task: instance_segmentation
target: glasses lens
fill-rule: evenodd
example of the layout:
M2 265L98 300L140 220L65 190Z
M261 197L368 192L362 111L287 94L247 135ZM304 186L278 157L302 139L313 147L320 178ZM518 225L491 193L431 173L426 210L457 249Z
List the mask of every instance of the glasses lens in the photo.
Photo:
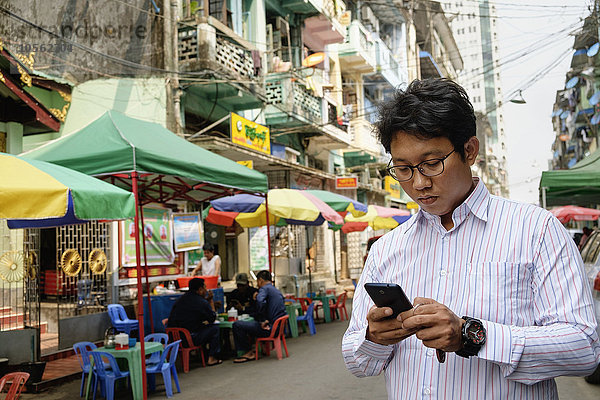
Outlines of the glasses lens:
M392 169L394 176L398 181L402 181L409 180L412 176L413 171L411 168L402 166L397 166L399 167L393 167Z
M423 163L419 165L419 170L423 175L428 176L434 176L438 175L442 173L444 169L443 161L441 160L432 160Z

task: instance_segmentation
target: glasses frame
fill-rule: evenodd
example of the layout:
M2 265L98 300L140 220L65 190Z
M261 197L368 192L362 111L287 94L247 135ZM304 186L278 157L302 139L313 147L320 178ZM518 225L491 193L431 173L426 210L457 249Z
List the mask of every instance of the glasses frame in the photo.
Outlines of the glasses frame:
M415 169L419 171L423 176L428 177L432 177L441 175L445 171L445 166L444 162L451 154L455 152L455 148L449 153L441 158L433 158L425 160L414 166L406 164L391 165L393 160L390 160L386 169L389 175L399 182L405 182L410 181L414 177L414 173ZM424 173L421 167L423 164L432 162L433 161L437 161L441 162L442 166L441 172L431 175ZM400 180L393 171L396 167L406 167L411 169L411 176L407 179Z

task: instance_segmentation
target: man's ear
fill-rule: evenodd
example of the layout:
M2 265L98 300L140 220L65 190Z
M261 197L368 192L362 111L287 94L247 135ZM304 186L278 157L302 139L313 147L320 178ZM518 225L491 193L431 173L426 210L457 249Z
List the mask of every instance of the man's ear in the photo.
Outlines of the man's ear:
M474 164L477 158L479 151L479 141L476 136L471 136L464 146L465 154L465 159L470 166Z

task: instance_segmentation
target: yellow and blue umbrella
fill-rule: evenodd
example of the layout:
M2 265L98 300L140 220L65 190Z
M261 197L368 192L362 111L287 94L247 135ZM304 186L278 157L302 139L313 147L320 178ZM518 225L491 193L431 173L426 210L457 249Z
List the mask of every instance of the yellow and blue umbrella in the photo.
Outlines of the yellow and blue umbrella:
M344 223L341 215L321 200L307 191L291 189L271 189L268 193L269 225L276 225L294 224L299 225L320 225L327 221L339 224ZM266 225L266 206L264 197L246 194L241 194L233 196L226 197L211 201L211 207L208 212L206 220L211 223L220 225L231 226L235 220L241 227L254 227Z
M46 162L28 159L0 152L0 219L7 219L10 228L49 227L80 223L92 220L115 220L133 217L135 213L135 203L133 194L110 184L70 169Z
M348 197L335 193L323 190L306 190L306 192L311 194L320 199L344 217L349 213L356 218L364 215L367 213L368 209L366 205Z
M372 205L368 205L368 211L364 216L356 217L349 215L345 217L346 222L342 228L342 232L346 233L365 230L368 225L375 230L386 229L392 229L409 219L411 215L409 211L394 208Z

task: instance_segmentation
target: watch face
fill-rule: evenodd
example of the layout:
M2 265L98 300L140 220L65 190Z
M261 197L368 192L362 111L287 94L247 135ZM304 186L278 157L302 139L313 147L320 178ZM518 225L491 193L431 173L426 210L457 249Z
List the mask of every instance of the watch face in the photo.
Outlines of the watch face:
M466 326L466 334L468 338L472 343L476 345L480 345L484 344L486 339L485 330L482 324L478 321L469 321L468 326Z

